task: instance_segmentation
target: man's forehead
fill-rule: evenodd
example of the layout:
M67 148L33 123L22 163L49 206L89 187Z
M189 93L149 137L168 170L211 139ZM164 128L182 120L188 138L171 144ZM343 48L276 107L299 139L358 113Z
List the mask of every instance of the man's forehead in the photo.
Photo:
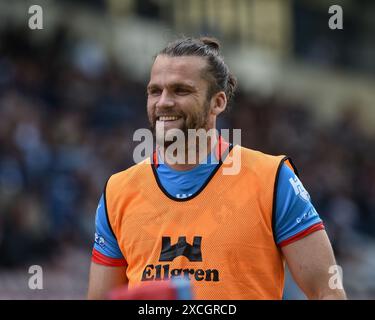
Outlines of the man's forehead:
M202 72L206 66L206 62L204 58L197 56L183 56L173 57L165 55L158 55L155 60L151 70L151 78L161 76L171 76L177 77L181 76L186 79L196 80L201 78Z

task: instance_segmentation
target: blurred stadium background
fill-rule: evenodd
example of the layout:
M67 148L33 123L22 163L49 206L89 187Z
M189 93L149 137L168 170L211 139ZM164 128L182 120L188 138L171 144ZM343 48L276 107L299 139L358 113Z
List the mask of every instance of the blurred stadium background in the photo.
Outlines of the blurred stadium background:
M288 154L293 158L300 171L302 179L323 219L337 255L338 264L343 267L345 286L350 299L375 299L375 2L370 0L305 1L301 0L83 0L60 1L56 0L14 1L0 0L0 299L85 299L94 228L95 209L104 184L109 175L132 165L132 135L135 129L146 126L145 89L153 55L169 41L180 35L213 35L221 40L225 59L239 79L240 89L229 113L219 121L222 128L242 128L242 145L274 154ZM42 265L44 272L44 290L29 290L28 285L28 267L34 264ZM328 25L328 7L334 4L342 5L344 13L344 30L329 30ZM28 25L28 7L38 3L43 9L43 30L29 30ZM287 275L285 299L304 299L303 295Z

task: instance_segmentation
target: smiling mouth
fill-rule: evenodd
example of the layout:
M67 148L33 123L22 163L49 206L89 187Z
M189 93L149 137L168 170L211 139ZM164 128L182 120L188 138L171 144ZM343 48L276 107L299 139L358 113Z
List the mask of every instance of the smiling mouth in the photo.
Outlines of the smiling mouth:
M157 117L157 120L160 121L174 121L180 119L180 117L176 116L161 116Z

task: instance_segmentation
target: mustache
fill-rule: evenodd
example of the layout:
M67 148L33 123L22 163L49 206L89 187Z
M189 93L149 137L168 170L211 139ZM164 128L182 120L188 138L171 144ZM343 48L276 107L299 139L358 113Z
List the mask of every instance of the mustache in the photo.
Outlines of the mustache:
M183 118L185 118L185 115L181 113L177 112L178 113L174 112L159 112L154 114L153 118L156 119L161 116L175 116Z

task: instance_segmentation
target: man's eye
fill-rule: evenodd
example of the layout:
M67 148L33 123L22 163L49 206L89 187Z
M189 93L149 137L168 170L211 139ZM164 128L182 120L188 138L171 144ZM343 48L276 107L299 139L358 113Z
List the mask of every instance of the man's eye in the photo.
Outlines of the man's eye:
M176 94L181 95L186 95L190 93L191 92L187 89L183 88L177 88L175 91Z
M148 94L153 96L157 96L161 94L162 91L159 89L152 89L148 91Z

